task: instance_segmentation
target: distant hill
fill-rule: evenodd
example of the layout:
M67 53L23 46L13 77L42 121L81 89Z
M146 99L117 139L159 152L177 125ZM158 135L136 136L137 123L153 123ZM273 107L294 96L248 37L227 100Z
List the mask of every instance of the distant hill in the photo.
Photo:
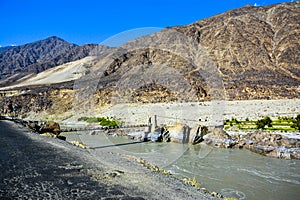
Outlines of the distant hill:
M9 49L10 48L14 47L12 46L6 46L4 47L0 47L0 53Z
M35 74L65 63L77 60L85 57L89 55L90 51L99 45L93 44L88 44L81 46L69 43L57 37L53 36L46 39L31 43L20 46L12 47L0 53L0 85L6 86L12 83L29 74Z

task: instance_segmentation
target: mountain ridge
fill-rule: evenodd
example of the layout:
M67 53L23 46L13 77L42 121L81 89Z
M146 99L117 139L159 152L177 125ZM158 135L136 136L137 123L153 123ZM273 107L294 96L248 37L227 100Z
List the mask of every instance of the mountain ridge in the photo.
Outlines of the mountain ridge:
M264 7L245 7L227 12L213 17L198 21L187 26L179 27L175 27L175 29L182 32L198 41L201 41L201 45L208 47L210 56L217 64L221 72L227 92L233 87L239 90L245 90L246 84L243 89L237 88L251 77L257 77L257 80L252 79L248 85L253 88L256 85L260 85L260 81L265 82L265 89L278 85L288 85L299 86L300 56L299 58L300 46L299 41L296 36L300 34L300 30L298 20L300 17L300 10L299 3L286 3L273 5ZM295 94L293 96L299 95L294 87ZM265 76L270 77L262 77L262 73ZM272 79L277 81L272 83ZM231 84L232 80L235 83ZM281 91L282 94L286 92Z
M33 106L38 111L46 111L52 115L70 112L73 106L84 109L89 105L91 98L95 103L93 109L99 109L103 106L118 103L147 103L170 102L188 102L216 100L286 99L300 98L300 43L298 39L300 35L300 26L298 20L300 16L300 4L295 2L261 7L248 6L233 10L183 26L168 27L159 32L130 41L119 47L115 48L102 47L93 49L92 54L99 59L94 60L80 70L86 75L65 83L58 83L20 87L14 90L18 95L0 97L0 104L3 108L2 113L10 113L9 109L5 105L19 105L22 109L21 114L29 112ZM69 71L74 72L74 67ZM29 102L40 102L34 104ZM23 102L27 102L26 106Z
M3 46L5 47L0 47L0 53L9 49L15 46Z
M80 46L75 44L69 43L62 39L56 36L52 36L45 39L30 43L19 46L15 46L8 49L0 53L0 79L1 81L0 86L7 86L16 82L20 79L26 76L31 74L35 74L65 63L81 59L89 55L91 50L95 49L99 45L95 44L87 44Z

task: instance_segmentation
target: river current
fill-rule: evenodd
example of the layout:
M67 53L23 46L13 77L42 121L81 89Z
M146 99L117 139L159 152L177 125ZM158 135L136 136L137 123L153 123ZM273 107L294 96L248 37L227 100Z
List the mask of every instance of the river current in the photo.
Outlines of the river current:
M68 141L77 140L95 148L89 151L96 156L104 150L133 155L139 157L141 157L152 163L154 163L180 178L188 177L191 178L195 177L201 186L210 191L218 192L227 197L233 197L237 199L262 199L267 200L284 199L295 200L300 198L300 160L284 160L265 157L245 150L214 148L203 144L197 145L193 145L169 143L138 143L127 139L127 137L108 137L103 134L95 135L90 135L86 133L74 134L67 133Z

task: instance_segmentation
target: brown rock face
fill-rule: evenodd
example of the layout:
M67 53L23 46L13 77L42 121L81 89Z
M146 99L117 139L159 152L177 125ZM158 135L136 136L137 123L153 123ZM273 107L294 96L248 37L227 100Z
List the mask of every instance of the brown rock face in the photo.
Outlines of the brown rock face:
M300 64L299 60L300 44L299 40L300 32L299 20L300 16L300 4L295 2L279 4L265 7L245 7L227 12L207 19L201 20L187 26L171 27L157 33L131 41L121 47L112 51L112 61L104 64L103 75L106 84L100 83L101 88L110 88L110 95L123 98L124 102L144 102L197 101L216 99L265 99L296 98L300 96L299 90L300 82ZM223 97L214 96L217 90L224 93ZM111 83L109 87L107 82Z
M222 75L227 95L231 99L258 99L262 98L267 99L300 97L297 88L300 84L300 42L299 38L300 34L300 27L299 23L300 13L300 3L285 3L264 7L244 7L240 9L234 10L182 27L175 27L173 28L199 41L200 45L206 47L212 59L217 65Z
M95 103L94 108L98 108L106 104L138 102L144 103L204 101L214 99L228 99L232 100L251 99L268 99L299 98L300 94L300 27L299 23L300 15L300 2L278 4L264 7L253 7L249 6L234 10L184 26L171 27L150 35L129 42L118 48L111 49L102 47L94 50L93 55L99 56L99 60L87 69L87 77L77 80L78 89L73 90L73 85L65 87L65 83L57 84L58 88L48 87L43 91L30 88L32 94L22 93L23 88L19 89L17 96L0 96L0 103L3 114L11 115L15 105L22 105L21 113L26 113L32 110L38 112L48 110L52 114L66 112L71 109L74 95L70 92L65 96L57 90L71 89L75 93L82 91L77 97L82 97L78 101L78 107L83 108L92 97ZM59 39L60 43L67 45L63 50L64 54L52 56L61 59L66 57L73 61L76 57L76 51L66 49L73 49ZM0 69L4 78L11 74L12 65L6 65L3 58ZM8 54L15 55L16 48L12 48L0 54ZM28 45L18 49L23 49L26 54ZM90 47L86 46L83 53L87 52ZM63 56L67 52L74 52L67 56ZM36 63L37 57L31 63ZM16 65L16 69L22 68ZM13 57L9 57L10 62Z
M15 116L20 118L27 117L30 115L46 111L48 115L62 116L66 112L72 108L73 96L73 89L60 89L53 87L46 87L44 88L33 88L29 89L17 90L13 95L9 96L0 97L0 112L2 115Z

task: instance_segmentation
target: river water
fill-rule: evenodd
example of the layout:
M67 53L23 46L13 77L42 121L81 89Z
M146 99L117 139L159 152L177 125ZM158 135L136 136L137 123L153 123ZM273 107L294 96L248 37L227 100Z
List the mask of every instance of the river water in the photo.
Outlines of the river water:
M171 143L138 143L127 139L127 137L117 137L105 136L104 134L90 135L86 133L74 134L67 133L66 136L68 141L75 140L80 141L95 148L89 151L96 155L104 150L134 155L143 158L152 163L154 163L175 175L181 178L185 177L196 178L201 185L210 191L218 192L227 197L233 197L239 199L265 199L263 200L286 199L295 200L300 198L300 160L283 160L265 157L246 150L227 149L215 148L203 144L199 145L187 145Z

